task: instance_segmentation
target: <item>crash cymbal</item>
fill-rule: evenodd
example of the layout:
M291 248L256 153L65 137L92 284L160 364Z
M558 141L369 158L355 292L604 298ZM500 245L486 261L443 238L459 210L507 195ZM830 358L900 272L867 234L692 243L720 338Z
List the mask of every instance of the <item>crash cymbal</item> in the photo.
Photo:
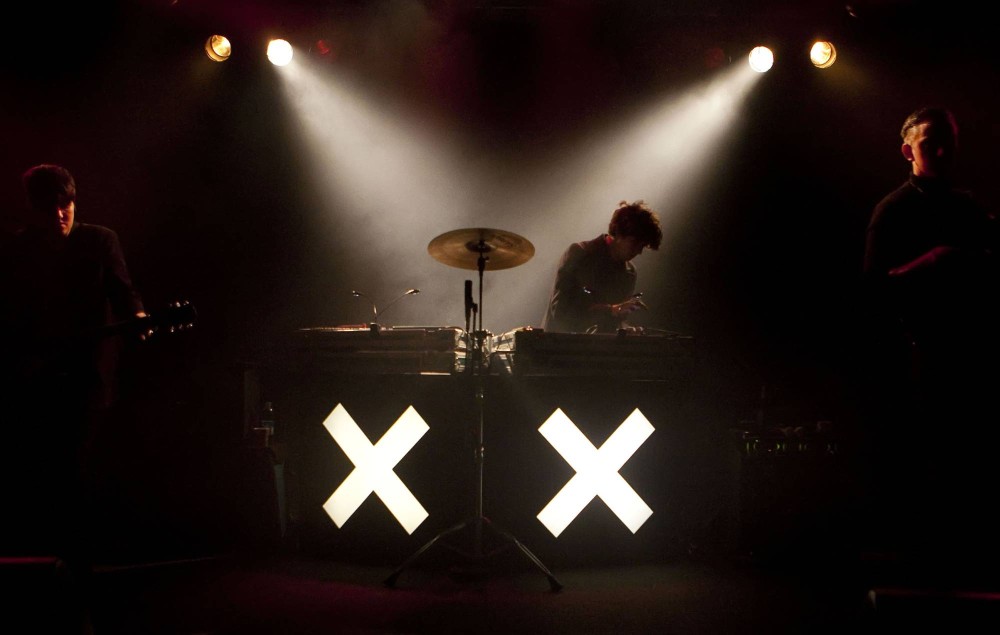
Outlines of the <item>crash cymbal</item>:
M481 254L486 258L485 269L494 270L510 268L523 264L533 257L535 249L531 242L516 234L502 230L483 228L471 228L450 231L436 237L428 244L428 252L435 259L447 265L464 269L478 270L479 266L478 261Z

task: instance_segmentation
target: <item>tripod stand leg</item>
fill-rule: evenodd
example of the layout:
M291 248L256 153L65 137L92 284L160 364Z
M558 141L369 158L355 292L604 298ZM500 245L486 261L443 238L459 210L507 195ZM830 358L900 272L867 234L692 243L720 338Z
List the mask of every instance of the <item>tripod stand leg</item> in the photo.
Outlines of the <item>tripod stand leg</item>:
M468 525L468 522L463 522L439 533L426 543L393 571L384 581L385 586L394 587L397 579L402 572L441 539L449 535L462 530Z
M522 543L512 534L495 526L489 520L484 518L483 522L502 537L515 545L547 578L552 592L557 592L561 590L563 586L547 567Z
M513 543L546 577L553 592L561 590L563 586L540 560L523 544L511 534L494 526L483 514L484 417L485 383L483 378L487 360L483 352L486 332L482 330L482 311L477 309L479 328L473 333L469 333L471 348L471 361L469 368L476 378L476 396L478 419L475 456L476 478L476 507L474 517L440 533L422 547L388 576L384 582L386 586L393 587L402 571L442 538L470 526L473 530L473 558L480 560L484 559L482 535L483 526L488 525L509 543ZM479 274L479 306L481 310L483 293L483 275L487 259L485 254L493 248L485 244L484 239L479 240L477 267ZM468 309L471 303L468 295L471 290L467 284L466 290L467 322L466 331L469 330Z

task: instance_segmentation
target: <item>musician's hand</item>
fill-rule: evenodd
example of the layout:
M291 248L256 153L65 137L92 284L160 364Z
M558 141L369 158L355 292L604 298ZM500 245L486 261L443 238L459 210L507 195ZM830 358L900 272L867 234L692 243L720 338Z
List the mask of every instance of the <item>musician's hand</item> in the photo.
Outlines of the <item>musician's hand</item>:
M155 331L151 326L142 325L144 326L139 332L139 337L140 341L146 341L154 335ZM143 318L149 317L145 311L138 311L135 315L136 318L140 320Z
M630 298L620 303L611 305L611 314L616 318L622 319L640 309L648 309L647 305L641 301L638 297L630 297Z

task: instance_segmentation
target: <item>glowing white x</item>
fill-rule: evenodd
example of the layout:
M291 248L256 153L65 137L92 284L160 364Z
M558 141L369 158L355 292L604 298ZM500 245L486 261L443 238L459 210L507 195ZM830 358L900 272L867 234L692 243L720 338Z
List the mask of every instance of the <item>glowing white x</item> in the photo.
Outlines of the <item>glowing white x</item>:
M323 424L354 465L354 469L322 506L339 529L374 491L407 532L411 534L429 515L392 469L430 428L411 405L405 411L374 446L340 403L326 419Z
M634 534L653 512L623 478L618 471L655 429L637 408L629 416L598 450L559 408L540 426L539 431L560 454L577 472L537 516L553 535L558 537L595 496L599 496L605 503Z

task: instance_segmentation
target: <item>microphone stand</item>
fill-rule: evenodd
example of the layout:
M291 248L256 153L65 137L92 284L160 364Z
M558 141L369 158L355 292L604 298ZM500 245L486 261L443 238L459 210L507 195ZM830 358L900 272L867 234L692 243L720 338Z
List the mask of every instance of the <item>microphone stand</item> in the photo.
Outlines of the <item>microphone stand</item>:
M465 330L466 334L471 333L472 327L470 324L470 315L474 316L478 314L478 305L473 301L472 290L472 280L465 280Z
M420 289L412 288L407 290L402 294L394 299L380 311L376 307L375 303L366 295L354 290L350 293L355 297L363 297L369 300L372 305L373 313L373 322L368 325L373 334L377 334L379 331L378 318L390 307L404 297L420 293Z

